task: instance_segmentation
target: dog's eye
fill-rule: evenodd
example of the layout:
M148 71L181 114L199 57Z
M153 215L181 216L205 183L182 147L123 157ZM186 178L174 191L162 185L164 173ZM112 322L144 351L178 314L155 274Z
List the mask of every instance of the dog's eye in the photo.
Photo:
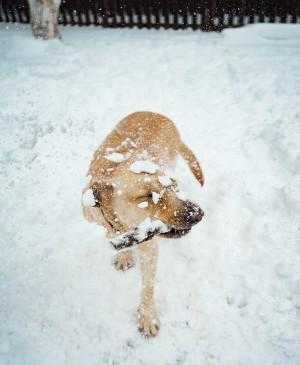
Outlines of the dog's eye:
M150 194L146 194L138 197L137 200L143 201L144 200L150 199L152 197L152 193L148 193Z
M152 195L150 192L149 194L145 194L138 197L134 199L134 202L138 204L139 206L142 202L142 206L143 205L147 203L147 207L150 203L151 205L152 199Z

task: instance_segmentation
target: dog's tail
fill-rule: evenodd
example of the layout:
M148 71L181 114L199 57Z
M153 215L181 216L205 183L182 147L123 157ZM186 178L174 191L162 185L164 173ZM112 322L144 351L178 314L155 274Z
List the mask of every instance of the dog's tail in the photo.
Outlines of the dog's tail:
M178 150L179 153L184 159L188 164L192 172L201 185L203 186L205 181L203 172L201 167L196 157L192 151L183 143L182 142Z

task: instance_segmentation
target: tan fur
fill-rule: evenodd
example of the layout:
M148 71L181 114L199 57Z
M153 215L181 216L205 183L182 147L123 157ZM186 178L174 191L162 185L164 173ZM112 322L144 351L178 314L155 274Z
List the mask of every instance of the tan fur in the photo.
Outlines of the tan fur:
M175 229L180 230L190 228L191 224L187 219L188 203L177 197L177 185L175 180L167 187L161 183L161 179L166 169L174 165L177 156L181 155L187 162L198 182L203 186L204 178L201 167L192 151L181 141L179 133L171 120L157 113L145 112L138 112L125 117L108 136L94 154L88 173L91 177L90 181L85 190L90 188L97 199L99 207L83 207L84 217L89 221L93 221L105 227L110 237L126 232L134 228L147 217L159 219ZM142 277L142 288L141 299L138 311L138 328L146 336L154 336L158 333L159 325L154 303L154 289L157 255L158 251L157 244L154 239L138 246L138 253ZM130 170L131 164L142 159L150 160L159 166L159 170L152 174L142 173L135 173ZM131 249L118 254L114 262L116 269L125 270L134 265L134 257ZM116 162L111 160L110 153L119 153L125 160ZM155 204L151 197L153 193L160 194L160 199ZM145 210L139 207L140 202L147 202L148 206Z
M180 136L173 122L166 117L156 113L148 112L136 112L123 119L107 137L102 145L98 148L90 165L89 174L94 177L108 178L115 173L111 170L115 168L115 163L108 160L104 157L107 148L116 148L119 153L127 153L130 148L130 142L127 146L121 143L129 137L136 145L136 152L141 152L144 150L151 150L154 157L154 161L169 164L173 162L179 153L188 163L197 180L203 185L204 181L204 177L200 166L196 158L190 149L181 141ZM152 143L155 139L155 144Z

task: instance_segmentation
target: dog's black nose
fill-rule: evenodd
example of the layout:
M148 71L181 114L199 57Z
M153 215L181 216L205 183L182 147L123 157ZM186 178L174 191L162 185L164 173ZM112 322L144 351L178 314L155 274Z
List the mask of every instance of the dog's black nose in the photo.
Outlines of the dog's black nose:
M188 201L186 205L185 219L187 224L191 226L196 224L200 222L202 219L204 215L204 213L202 209L197 205L194 203L190 201Z

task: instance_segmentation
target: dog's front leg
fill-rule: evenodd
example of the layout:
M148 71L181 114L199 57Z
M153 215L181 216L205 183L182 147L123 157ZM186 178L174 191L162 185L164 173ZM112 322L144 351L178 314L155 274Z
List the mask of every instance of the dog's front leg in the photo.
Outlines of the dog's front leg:
M135 260L134 255L132 250L125 250L119 253L114 257L113 264L116 270L121 271L119 270L125 271L134 266L135 262Z
M143 335L147 337L152 336L156 336L159 330L159 321L156 312L154 300L154 290L156 270L158 251L157 242L154 240L141 244L138 248L139 255L141 272L142 276L142 287L140 304L138 310L138 329Z

